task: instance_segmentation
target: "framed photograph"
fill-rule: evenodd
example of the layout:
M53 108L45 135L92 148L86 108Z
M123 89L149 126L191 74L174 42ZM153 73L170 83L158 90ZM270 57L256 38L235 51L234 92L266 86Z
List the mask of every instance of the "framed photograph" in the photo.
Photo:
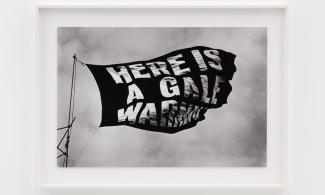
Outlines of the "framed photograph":
M258 6L172 7L161 7L39 6L37 10L38 17L37 70L38 100L37 163L39 186L57 188L63 187L84 188L257 188L281 189L286 185L287 79L287 43L288 9L284 6Z

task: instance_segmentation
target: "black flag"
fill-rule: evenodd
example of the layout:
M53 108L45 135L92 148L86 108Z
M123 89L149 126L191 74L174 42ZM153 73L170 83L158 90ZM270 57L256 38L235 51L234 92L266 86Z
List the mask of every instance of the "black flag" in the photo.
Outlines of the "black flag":
M208 108L219 108L226 103L232 88L229 82L232 78L236 68L234 63L235 55L226 51L200 46L174 51L162 56L146 61L137 61L128 63L108 65L100 65L86 64L92 73L98 85L100 91L102 106L102 118L100 127L107 126L126 125L142 129L153 131L169 133L174 133L195 126L199 121L204 120L204 115Z

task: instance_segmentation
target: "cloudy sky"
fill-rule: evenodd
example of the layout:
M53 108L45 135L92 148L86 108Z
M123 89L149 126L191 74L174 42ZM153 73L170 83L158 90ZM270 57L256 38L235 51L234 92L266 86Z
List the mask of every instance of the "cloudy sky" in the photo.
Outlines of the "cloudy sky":
M141 166L167 167L219 166L234 167L266 166L266 103L267 37L266 28L90 28L60 27L58 31L58 61L57 65L58 89L58 127L65 126L68 118L69 94L73 61L72 57L75 52L78 58L86 63L99 64L109 64L152 59L175 50L200 45L220 49L231 52L237 55L235 63L238 69L231 82L233 89L228 99L228 103L217 109L209 109L205 115L206 119L193 128L174 134L167 134L140 130L126 126L106 127L98 128L101 118L101 106L99 90L93 76L87 68L80 65L77 66L77 76L75 108L76 119L72 133L69 152L70 156L69 166L80 167L130 166L135 167ZM63 135L59 131L58 138Z

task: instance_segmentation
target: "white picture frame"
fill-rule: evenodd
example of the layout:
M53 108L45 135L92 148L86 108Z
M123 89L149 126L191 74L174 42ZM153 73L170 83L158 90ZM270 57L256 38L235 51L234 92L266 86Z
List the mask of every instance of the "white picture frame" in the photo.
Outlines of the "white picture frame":
M288 70L289 66L288 57L288 48L289 9L287 5L260 5L256 4L238 5L204 5L186 6L178 5L150 6L142 5L138 6L122 5L100 5L96 4L76 5L61 4L59 5L40 5L36 6L37 22L36 36L37 44L36 68L37 110L37 129L36 133L37 147L37 171L38 185L43 188L87 188L124 189L149 189L153 188L174 189L284 189L287 184L287 126ZM204 10L210 13L210 17L224 14L224 21L217 20L214 26L266 26L268 30L268 86L268 109L268 116L281 115L273 119L272 124L268 121L268 167L264 168L145 168L80 168L64 169L56 166L56 85L56 37L53 41L55 34L52 30L58 26L107 26L108 23L102 22L103 17L111 17L109 26L127 26L128 18L138 18L141 22L129 24L129 26L154 26L150 20L141 21L144 12L149 11L152 17L156 14L159 21L158 26L180 26L181 22L185 26L196 26L201 18L196 21L190 21L190 15L200 17L195 11ZM175 10L185 11L187 15L172 24L168 18L175 14ZM212 20L207 20L202 26L212 26ZM168 10L174 10L171 14ZM281 52L276 53L280 48Z

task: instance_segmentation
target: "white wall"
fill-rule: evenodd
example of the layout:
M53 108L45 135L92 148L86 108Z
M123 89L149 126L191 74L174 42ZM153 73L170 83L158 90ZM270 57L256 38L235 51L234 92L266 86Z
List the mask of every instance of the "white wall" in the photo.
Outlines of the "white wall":
M35 169L34 164L35 150L35 141L33 134L35 124L34 109L35 105L34 60L34 32L35 28L34 7L35 3L31 0L3 0L0 5L0 58L1 62L0 81L1 90L0 101L1 138L0 145L1 152L0 169L0 194L46 194L50 195L59 194L79 195L88 194L134 194L132 190L125 191L89 190L40 190L35 187ZM325 127L322 120L325 116L322 112L325 107L325 88L322 83L325 83L323 55L325 39L325 29L324 25L325 11L323 11L325 4L323 0L311 0L307 1L301 0L284 1L276 0L271 1L261 0L260 3L287 2L291 5L291 40L292 44L291 51L290 91L289 144L289 190L268 192L264 191L246 191L246 194L255 195L259 194L268 195L318 195L325 194L324 182L325 168ZM212 190L198 191L189 191L184 190L173 192L177 194L212 194ZM137 191L140 194L162 194L171 193L172 191ZM239 191L219 191L219 194L230 195L239 194L244 195ZM241 2L239 0L230 2Z

